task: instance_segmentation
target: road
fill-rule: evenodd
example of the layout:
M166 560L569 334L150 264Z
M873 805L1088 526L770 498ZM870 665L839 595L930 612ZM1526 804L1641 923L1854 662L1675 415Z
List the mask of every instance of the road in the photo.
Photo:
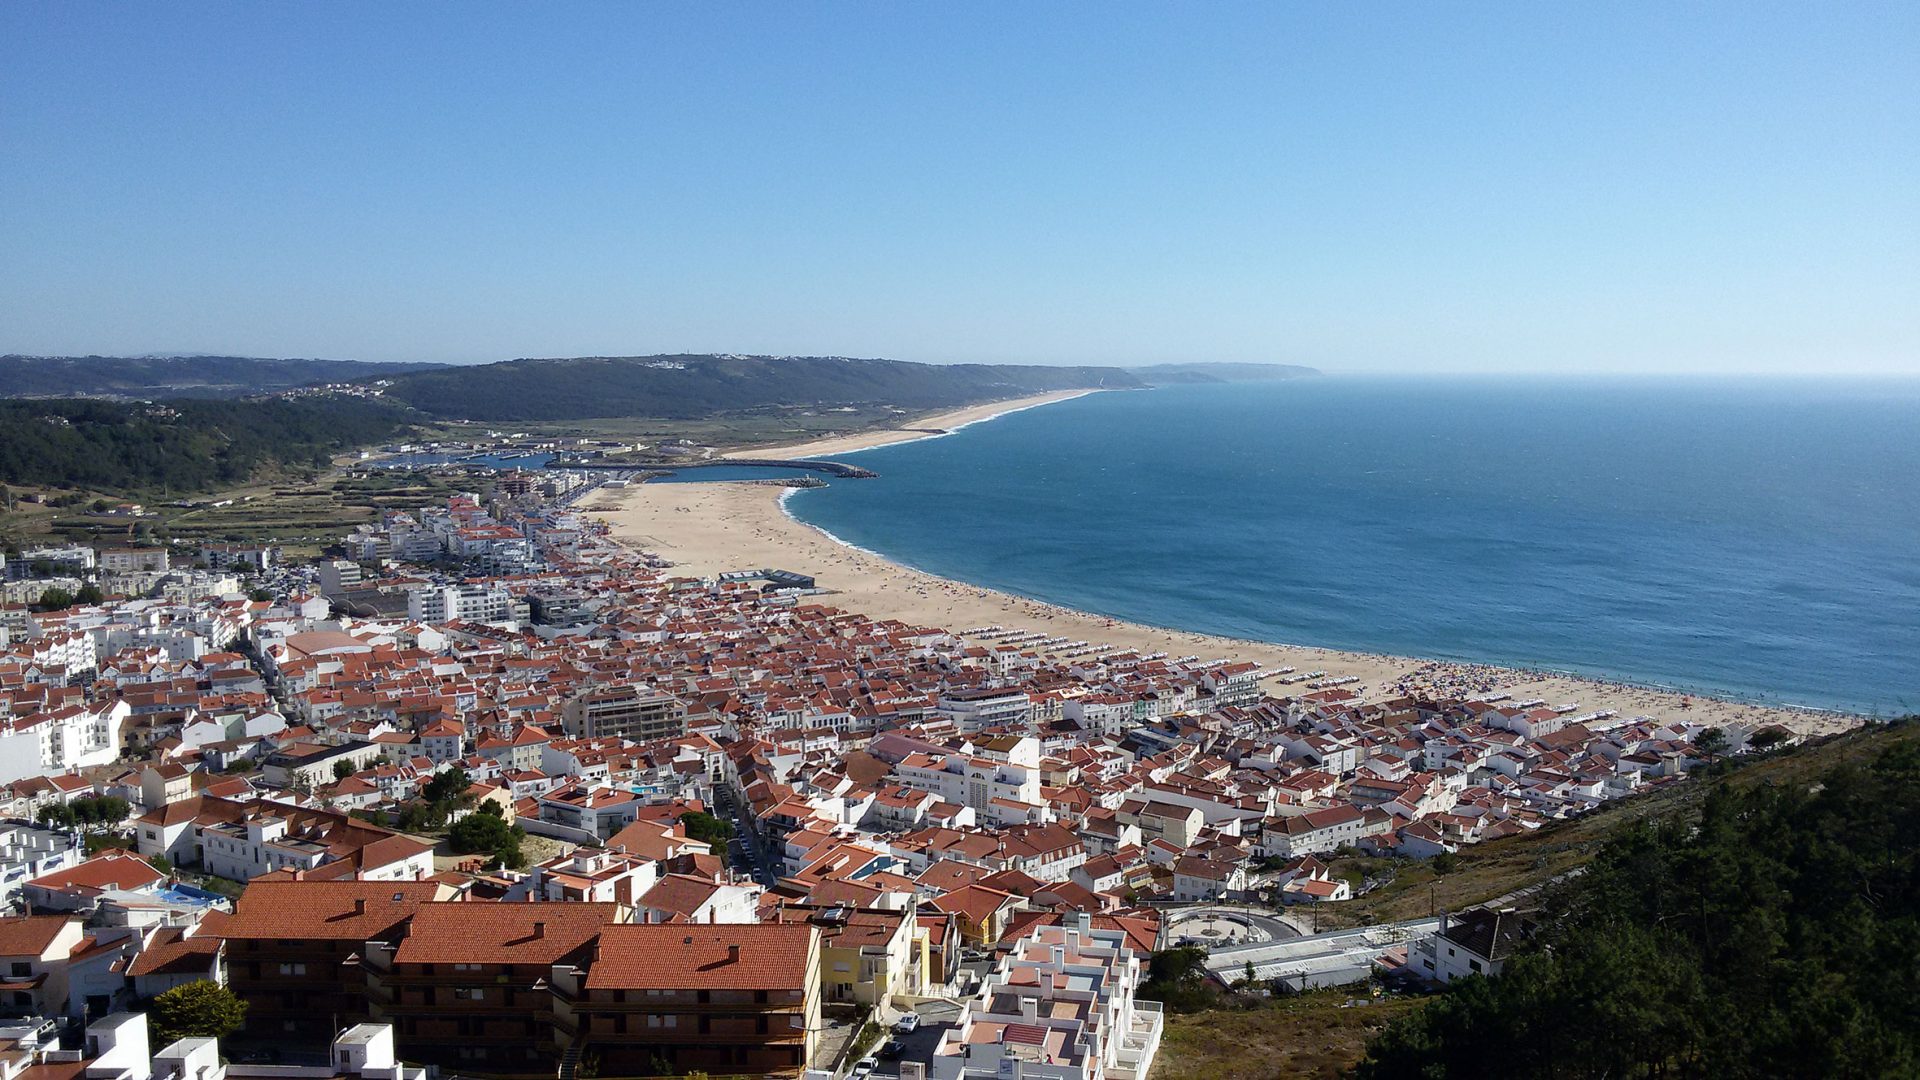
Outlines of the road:
M732 793L725 788L718 788L716 794L717 808L733 825L735 834L728 844L730 865L748 872L760 884L770 888L777 884L780 862L769 857L740 805L736 804Z

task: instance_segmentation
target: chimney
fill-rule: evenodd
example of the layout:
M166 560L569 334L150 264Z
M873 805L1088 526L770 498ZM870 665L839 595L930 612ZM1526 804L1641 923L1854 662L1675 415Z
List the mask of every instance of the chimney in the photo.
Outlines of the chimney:
M728 945L728 963L738 963L740 959L741 947L738 943Z
M356 898L354 902L354 915L364 915L366 912L366 907L367 903L365 898Z
M1035 998L1030 996L1021 996L1020 1013L1023 1022L1033 1025L1037 1020L1037 1003Z
M532 925L531 937L536 940L543 939L545 935L546 923L543 921L534 921Z

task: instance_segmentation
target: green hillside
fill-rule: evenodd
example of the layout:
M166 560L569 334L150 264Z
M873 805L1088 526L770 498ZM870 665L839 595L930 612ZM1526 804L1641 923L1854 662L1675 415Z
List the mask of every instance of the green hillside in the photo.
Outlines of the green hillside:
M434 369L396 376L387 396L432 416L503 422L633 416L687 419L776 407L824 407L887 405L909 410L932 410L1056 390L1102 387L1131 389L1145 384L1139 377L1119 368L988 365L932 365L880 359L668 355L652 356L517 360L481 366Z
M334 454L386 439L402 426L404 417L395 407L357 397L305 397L292 400L240 401L184 400L152 405L91 400L0 401L0 483L117 492L193 492L240 484L268 467L323 467Z
M258 358L223 356L113 357L101 356L57 357L0 355L0 397L97 397L143 399L240 397L323 383L367 381L432 366L416 364L385 364L335 360Z

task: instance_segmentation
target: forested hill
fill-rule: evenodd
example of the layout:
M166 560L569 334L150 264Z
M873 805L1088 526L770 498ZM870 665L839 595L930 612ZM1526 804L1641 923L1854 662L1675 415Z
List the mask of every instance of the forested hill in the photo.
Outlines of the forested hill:
M773 407L831 407L847 405L889 405L911 410L932 410L1064 389L1141 387L1146 381L1121 368L988 365L933 365L881 359L704 355L651 356L516 360L482 366L435 369L397 376L386 395L432 416L501 422L635 416L684 419Z
M421 364L391 364L319 359L278 359L223 356L110 357L104 356L57 357L0 355L0 397L101 397L126 399L215 398L241 397L328 382L364 382L433 366Z
M1472 977L1383 1031L1356 1072L1359 1080L1697 1078L1920 1077L1920 818L1920 724L1911 719L1880 730L1854 733L1821 750L1859 751L1868 758L1801 775L1778 769L1764 783L1714 782L1698 820L1679 815L1634 824L1617 833L1585 871L1550 893L1535 935L1522 943L1497 977Z
M268 468L323 468L332 455L384 440L404 426L402 410L354 395L259 401L182 400L156 405L89 400L0 401L0 482L72 487L115 492L186 492L211 490L244 482Z

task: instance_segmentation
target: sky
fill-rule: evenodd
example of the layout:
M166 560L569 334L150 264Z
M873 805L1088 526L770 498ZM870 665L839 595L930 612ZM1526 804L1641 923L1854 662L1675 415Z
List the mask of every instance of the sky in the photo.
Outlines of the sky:
M459 363L537 356L710 352L879 356L930 362L1111 363L1272 360L1346 372L1920 373L1920 3L969 4L0 3L0 352L51 354L186 352Z

